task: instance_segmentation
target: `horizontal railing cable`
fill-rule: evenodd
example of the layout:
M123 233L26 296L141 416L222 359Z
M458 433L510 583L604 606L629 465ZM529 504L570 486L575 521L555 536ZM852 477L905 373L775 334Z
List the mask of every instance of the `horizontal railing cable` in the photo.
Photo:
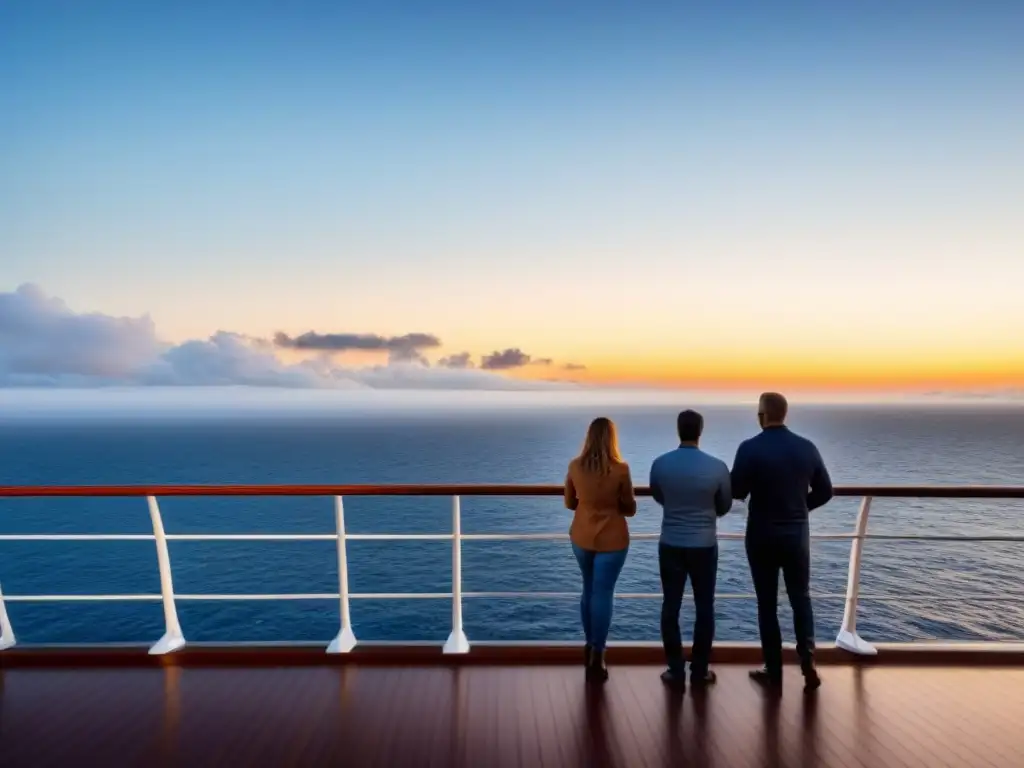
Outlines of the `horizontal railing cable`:
M448 485L431 484L416 485L274 485L107 485L85 486L0 486L0 497L136 497L159 496L465 496L561 496L565 489L560 485L466 484ZM1024 486L950 485L928 485L924 486L835 486L834 493L839 497L981 499L1024 499ZM634 489L637 496L651 496L650 487L638 486Z
M989 542L1024 543L1024 535L869 534L861 535L833 532L809 535L812 540L825 541L873 540L954 542L958 541L984 543ZM166 534L166 541L337 541L336 534ZM0 542L47 541L153 541L155 536L145 534L1 534ZM537 533L533 534L462 534L460 538L465 541L568 541L570 536L565 533ZM453 534L346 534L346 541L452 541ZM656 541L661 537L659 533L630 533L630 541ZM744 540L744 533L718 533L719 540Z
M156 602L163 598L158 594L105 594L5 595L4 599L9 602ZM238 594L175 594L176 600L193 601L243 601L292 600L338 600L341 593L242 593ZM579 599L579 591L546 592L542 591L464 591L461 597L477 599ZM395 593L350 593L348 598L364 600L451 599L454 595L450 592L399 592ZM931 594L860 595L858 599L880 602L895 602L921 600L933 601L949 597L935 593ZM990 595L986 596L972 596L972 600L987 602L1012 602L1024 600L1023 595ZM662 592L615 593L615 599L663 599ZM715 600L755 600L755 593L715 593ZM847 598L844 593L820 593L810 595L813 600L839 600Z

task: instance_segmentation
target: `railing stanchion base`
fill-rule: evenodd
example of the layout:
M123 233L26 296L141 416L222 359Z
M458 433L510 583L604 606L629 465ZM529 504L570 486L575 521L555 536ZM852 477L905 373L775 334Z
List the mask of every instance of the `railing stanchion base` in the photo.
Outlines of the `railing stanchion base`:
M872 656L877 655L878 651L873 645L862 638L856 632L840 631L835 642L836 647L854 654L866 656Z
M348 627L344 627L330 643L327 648L326 652L330 654L341 654L350 652L357 646L357 640L352 629Z
M443 650L443 654L465 654L469 653L470 645L466 634L462 631L457 632L453 631L444 645Z
M168 632L155 644L151 647L148 653L151 655L163 655L171 653L185 647L186 641L182 634L177 634Z

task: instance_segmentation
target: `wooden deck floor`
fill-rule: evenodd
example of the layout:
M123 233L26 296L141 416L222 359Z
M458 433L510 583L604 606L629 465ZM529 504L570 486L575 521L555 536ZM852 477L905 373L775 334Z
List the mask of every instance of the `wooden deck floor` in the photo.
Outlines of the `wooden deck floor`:
M490 766L824 766L878 768L890 766L1024 766L1024 668L823 667L824 686L815 696L805 697L794 669L781 697L766 694L746 679L746 666L719 666L720 683L705 694L664 690L655 666L614 667L604 690L588 690L577 667L383 667L40 669L0 669L0 764L5 768L76 765L117 766Z

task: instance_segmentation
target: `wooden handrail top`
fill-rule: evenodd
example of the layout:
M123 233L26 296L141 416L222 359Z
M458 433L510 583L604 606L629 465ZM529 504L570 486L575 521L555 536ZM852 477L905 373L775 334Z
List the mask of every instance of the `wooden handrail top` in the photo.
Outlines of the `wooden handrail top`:
M0 497L96 497L195 496L515 496L560 496L564 492L561 485L503 484L460 484L456 485L424 484L374 485L368 484L346 485L300 485L268 484L264 485L106 485L84 486L0 486ZM928 486L837 486L834 495L844 497L977 499L1024 499L1024 486L974 486L932 485ZM636 486L636 496L651 496L650 487Z

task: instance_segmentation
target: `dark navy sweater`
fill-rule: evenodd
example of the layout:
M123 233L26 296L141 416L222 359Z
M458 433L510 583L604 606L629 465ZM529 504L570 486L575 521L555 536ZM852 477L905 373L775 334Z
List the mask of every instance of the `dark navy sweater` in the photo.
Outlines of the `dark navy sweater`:
M781 426L764 429L759 435L745 441L739 446L731 473L731 484L734 498L743 500L749 495L747 536L807 535L809 512L827 503L834 496L831 481L818 449L812 442Z

